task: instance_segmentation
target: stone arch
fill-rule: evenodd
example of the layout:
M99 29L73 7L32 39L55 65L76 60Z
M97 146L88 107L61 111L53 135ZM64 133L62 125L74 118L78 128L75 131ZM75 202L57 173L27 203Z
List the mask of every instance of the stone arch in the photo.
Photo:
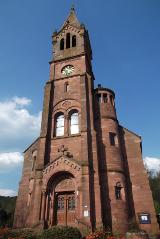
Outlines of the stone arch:
M74 108L78 108L80 111L81 106L80 108L80 102L75 99L71 98L67 98L64 100L62 100L56 103L53 107L53 112L52 112L54 116L56 113L56 112L61 111L61 110L65 112L66 111L69 109Z
M70 189L75 190L76 185L75 180L75 179L74 175L69 172L65 171L60 171L52 175L50 179L48 180L47 185L47 190L51 189L52 190L53 188L53 186L56 191L60 191L59 186L61 186L61 191L69 190L68 189L68 187L64 188L64 185L62 185L62 181L63 183L64 181L68 183L69 181L72 182L70 186Z
M81 186L81 167L75 162L71 159L67 157L62 156L57 159L47 166L43 173L43 182L42 197L41 216L41 220L44 220L46 222L46 226L48 227L59 224L63 225L67 225L74 224L76 216L77 211L76 207L80 207L80 199L78 190ZM70 210L70 206L72 209Z
M80 186L81 172L81 166L76 162L74 160L67 157L62 156L52 162L44 169L43 174L43 190L46 190L50 179L54 177L57 173L63 172L70 173L75 179L77 185Z

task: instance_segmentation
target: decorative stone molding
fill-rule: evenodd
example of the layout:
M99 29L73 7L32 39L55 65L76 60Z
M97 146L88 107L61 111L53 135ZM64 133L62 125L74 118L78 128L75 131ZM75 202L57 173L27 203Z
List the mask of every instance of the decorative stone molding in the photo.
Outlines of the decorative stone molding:
M57 112L62 111L65 115L65 112L71 109L78 109L79 113L81 108L80 105L80 101L79 103L76 99L70 98L67 99L59 102L57 102L54 106L53 104L53 109L52 109L54 116Z
M43 174L44 175L52 171L53 171L53 169L58 167L63 164L63 165L67 165L68 166L72 169L76 171L80 171L81 169L81 167L76 163L71 160L67 159L68 158L61 156L63 157L61 157L48 166L48 167L44 169ZM61 171L60 169L59 171Z
M65 101L60 105L64 108L67 109L72 105L71 101L65 100L67 101Z
M65 154L49 164L43 171L43 189L46 189L48 183L51 178L58 173L64 172L72 174L75 179L75 180L79 181L81 177L82 173L82 169L80 165L72 159L68 157ZM64 152L66 152L65 150Z
M58 150L58 151L61 157L62 156L66 156L70 158L74 157L73 156L68 150L68 148L63 145L61 145L59 149Z

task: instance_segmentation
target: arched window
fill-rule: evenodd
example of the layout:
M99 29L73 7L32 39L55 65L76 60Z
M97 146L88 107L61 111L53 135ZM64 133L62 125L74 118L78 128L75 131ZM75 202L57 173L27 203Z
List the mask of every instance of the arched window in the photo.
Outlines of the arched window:
M110 101L113 106L114 106L114 100L112 95L110 95Z
M73 36L72 37L72 47L76 47L76 35L75 35Z
M72 113L70 117L70 134L72 135L80 133L79 132L79 115L77 111L76 111Z
M66 48L70 48L70 33L67 33L66 38Z
M102 99L101 94L97 94L97 98L99 105L102 101Z
M36 157L36 156L33 157L32 166L32 171L33 171L35 167Z
M64 50L64 38L62 38L60 42L60 50Z
M61 114L57 116L56 119L56 120L55 135L58 136L63 136L64 134L64 114Z
M118 139L117 134L113 133L114 132L109 132L109 138L111 147L112 146L118 146Z
M37 156L37 150L34 150L32 153L32 166L31 170L34 171L35 167L36 160Z
M106 103L107 103L108 100L107 95L108 94L103 94L103 102Z
M67 82L65 82L64 87L64 92L68 92L69 90L69 83Z
M121 198L121 189L124 187L122 187L120 182L117 182L115 188L115 198L118 200L122 199Z

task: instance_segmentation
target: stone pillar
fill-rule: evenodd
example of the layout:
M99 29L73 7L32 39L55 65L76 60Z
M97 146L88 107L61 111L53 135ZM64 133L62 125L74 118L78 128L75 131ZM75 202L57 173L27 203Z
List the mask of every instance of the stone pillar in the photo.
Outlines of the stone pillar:
M49 220L48 219L48 211L49 199L49 195L47 193L46 198L46 202L45 215L45 221Z
M97 227L103 226L102 225L101 204L100 190L99 173L98 161L97 142L97 137L95 129L95 125L94 118L95 117L94 113L95 113L93 105L93 94L92 96L93 88L93 81L92 77L88 74L87 75L87 81L89 93L88 96L88 107L90 111L90 133L91 141L89 149L90 149L90 157L92 161L93 165L93 168L91 169L90 176L91 183L93 183L93 185L91 185L95 202L94 201L95 207L95 211L92 219L96 221L94 226ZM101 102L103 101L102 96L103 96L101 93Z
M45 216L44 218L45 215L45 211L46 201L46 191L43 191L42 194L42 201L41 214L41 220L44 220Z
M50 209L49 218L50 224L52 227L53 223L53 217L54 213L53 215L54 203L54 193L51 194L50 205Z

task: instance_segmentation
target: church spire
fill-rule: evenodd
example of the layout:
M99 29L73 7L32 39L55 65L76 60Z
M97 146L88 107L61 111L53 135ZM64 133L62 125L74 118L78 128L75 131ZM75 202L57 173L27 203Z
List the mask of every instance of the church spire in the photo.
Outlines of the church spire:
M69 25L79 28L81 25L78 19L77 18L74 5L72 5L71 8L70 13L68 17L64 23L62 27L62 28L69 24Z
M86 30L84 25L80 23L76 15L75 9L73 5L71 6L70 12L67 18L62 26L58 32L54 32L52 37L53 49L53 59L56 60L64 59L83 54L87 55L90 60L92 59L92 53L91 49L90 42L87 30Z

